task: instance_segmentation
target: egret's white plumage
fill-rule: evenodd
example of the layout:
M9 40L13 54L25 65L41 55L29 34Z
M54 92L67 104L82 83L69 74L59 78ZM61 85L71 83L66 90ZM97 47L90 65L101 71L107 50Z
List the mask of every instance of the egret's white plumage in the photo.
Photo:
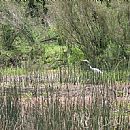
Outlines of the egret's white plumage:
M97 68L93 68L89 65L91 70L92 70L96 73L104 73L102 71Z
M91 66L89 61L85 59L86 60L82 60L82 61L87 62L90 68L90 69L96 73L98 73L102 74L103 73L100 69L91 67Z

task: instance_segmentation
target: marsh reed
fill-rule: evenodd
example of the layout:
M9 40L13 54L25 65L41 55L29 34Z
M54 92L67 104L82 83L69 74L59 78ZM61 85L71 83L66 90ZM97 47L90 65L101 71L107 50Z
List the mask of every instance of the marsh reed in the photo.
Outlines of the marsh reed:
M3 130L130 130L130 102L129 81L118 81L113 77L114 72L111 74L105 74L101 75L92 73L88 71L84 71L79 68L60 67L56 70L50 70L44 69L43 71L39 70L33 70L24 75L20 75L16 74L12 76L12 75L1 75L0 92L0 129ZM121 78L121 72L115 75ZM127 76L122 73L122 77Z

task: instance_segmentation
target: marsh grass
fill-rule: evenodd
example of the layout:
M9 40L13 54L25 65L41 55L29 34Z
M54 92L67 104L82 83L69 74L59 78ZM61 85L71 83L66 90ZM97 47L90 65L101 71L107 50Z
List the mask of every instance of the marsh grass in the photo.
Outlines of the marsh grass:
M24 75L1 75L0 101L0 129L3 130L129 130L130 128L130 111L129 90L129 85L127 77L129 72L109 72L102 74L104 75L95 74L92 72L87 71L83 71L75 66L74 68L66 67L61 67L55 71L45 70L42 72L37 70L37 71L31 70L33 71ZM118 94L122 92L124 94Z

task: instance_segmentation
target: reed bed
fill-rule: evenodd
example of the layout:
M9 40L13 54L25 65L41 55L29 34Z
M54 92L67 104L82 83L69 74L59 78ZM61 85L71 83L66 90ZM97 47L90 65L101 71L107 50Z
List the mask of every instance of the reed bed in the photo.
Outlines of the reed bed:
M115 75L119 75L118 78L123 77L122 81L118 81L112 77L116 77L105 74L101 75L87 72L81 70L77 68L60 67L60 68L56 70L32 71L24 75L17 75L19 74L11 75L1 75L0 80L1 81L0 86L0 129L3 130L130 130L130 99L129 82L124 80L126 75L119 73Z

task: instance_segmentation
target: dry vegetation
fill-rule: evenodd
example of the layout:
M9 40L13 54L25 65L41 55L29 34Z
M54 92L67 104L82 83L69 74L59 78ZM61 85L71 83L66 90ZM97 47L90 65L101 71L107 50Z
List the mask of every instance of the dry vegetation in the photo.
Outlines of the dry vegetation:
M1 107L0 112L0 117L1 119L0 124L1 130L10 130L14 129L19 130L30 130L28 129L37 130L86 130L84 129L93 130L116 130L114 129L123 130L129 130L130 126L129 121L130 123L130 107L129 94L128 90L129 84L127 83L123 84L123 83L109 81L109 83L95 84L94 82L90 84L87 78L83 78L79 83L79 80L73 80L73 75L70 76L68 75L71 80L69 81L63 80L67 76L61 75L59 71L49 71L49 70L44 73L33 72L32 74L23 76L5 76L1 77L0 102ZM75 72L71 69L73 74ZM60 81L62 77L62 84ZM63 72L64 70L60 71Z

